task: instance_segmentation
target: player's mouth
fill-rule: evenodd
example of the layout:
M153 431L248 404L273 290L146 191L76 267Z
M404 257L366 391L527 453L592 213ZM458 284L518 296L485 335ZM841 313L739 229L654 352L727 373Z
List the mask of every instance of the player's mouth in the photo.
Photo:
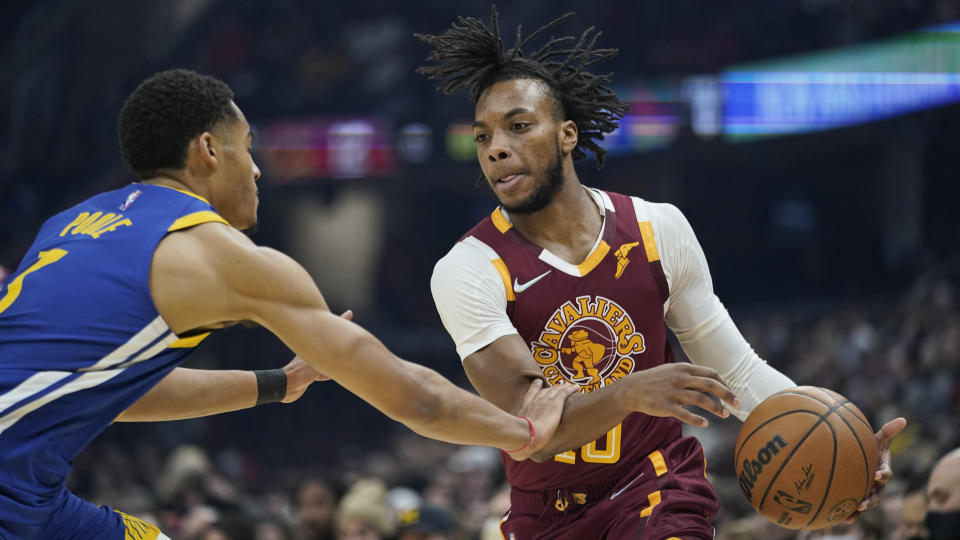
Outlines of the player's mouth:
M495 182L496 188L499 191L510 191L515 188L526 174L521 172L508 175L500 178Z

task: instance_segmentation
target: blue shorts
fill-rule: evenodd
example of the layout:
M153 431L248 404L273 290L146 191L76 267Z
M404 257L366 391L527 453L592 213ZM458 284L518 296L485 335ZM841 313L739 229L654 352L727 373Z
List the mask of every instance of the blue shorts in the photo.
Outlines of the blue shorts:
M54 499L48 519L41 525L26 523L21 520L0 516L0 537L13 540L41 539L48 540L171 540L157 528L139 519L114 510L107 506L99 507L78 497L64 488Z

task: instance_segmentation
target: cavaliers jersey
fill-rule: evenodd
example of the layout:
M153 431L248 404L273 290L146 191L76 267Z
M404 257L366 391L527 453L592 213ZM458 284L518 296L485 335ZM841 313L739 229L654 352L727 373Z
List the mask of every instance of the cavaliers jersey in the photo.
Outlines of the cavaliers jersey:
M664 324L664 305L669 293L649 219L644 219L642 201L614 193L599 192L605 211L602 234L593 252L579 265L570 264L524 238L511 225L499 208L466 234L491 248L491 262L500 274L507 297L507 314L514 327L529 347L544 377L552 384L574 383L585 393L613 384L626 375L673 361ZM510 485L523 490L538 491L561 487L597 486L623 479L624 470L682 436L680 421L672 417L662 418L634 412L598 440L556 456L551 462L537 463L531 460L517 462L501 454Z
M225 222L205 200L193 194L155 185L132 184L127 187L95 196L45 222L18 269L0 287L0 537L31 537L31 532L45 523L62 493L74 456L122 412L170 372L207 334L181 338L174 334L157 312L148 285L154 249L167 233L207 222Z

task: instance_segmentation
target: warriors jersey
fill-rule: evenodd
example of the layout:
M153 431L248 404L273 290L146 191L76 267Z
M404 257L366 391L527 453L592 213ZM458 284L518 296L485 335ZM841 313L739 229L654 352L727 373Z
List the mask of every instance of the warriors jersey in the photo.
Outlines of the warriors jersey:
M612 384L626 375L672 361L664 321L664 306L669 293L650 222L638 216L639 202L625 196L600 192L605 215L602 232L591 254L579 265L571 265L523 238L498 209L465 235L487 247L492 264L500 274L507 299L507 314L518 334L526 341L544 377L552 384L567 382L579 385L584 393ZM511 486L526 490L543 490L559 486L605 484L622 477L621 465L631 466L682 435L679 420L632 413L599 440L555 457L553 461L538 464L531 460L517 462L505 456L503 460Z
M74 456L123 411L171 371L207 334L182 337L173 334L156 310L148 285L153 252L162 238L170 232L211 221L226 223L200 196L156 185L132 184L124 188L96 196L46 221L18 269L0 288L0 537L28 537L48 520L52 507L61 497Z

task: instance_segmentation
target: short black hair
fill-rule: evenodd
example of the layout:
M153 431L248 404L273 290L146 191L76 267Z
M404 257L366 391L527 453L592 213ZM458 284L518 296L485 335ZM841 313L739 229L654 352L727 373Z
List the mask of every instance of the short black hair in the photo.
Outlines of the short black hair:
M549 39L541 48L526 56L522 49L534 38L573 15L569 13L555 19L523 39L522 27L518 27L515 47L505 51L499 34L498 11L493 6L490 29L478 18L461 16L444 33L437 35L414 34L435 48L427 57L434 65L420 67L417 71L441 81L437 88L450 95L468 87L475 103L486 89L499 81L526 78L539 79L548 87L563 118L575 122L579 132L578 143L572 154L575 160L585 158L587 149L596 156L598 167L603 165L606 150L597 143L618 127L618 121L628 109L609 87L611 74L594 74L587 70L589 66L617 55L617 49L596 49L595 45L601 33L591 26L577 38L570 36Z
M118 120L118 137L122 157L140 179L150 178L163 170L184 168L185 164L187 144L196 136L213 129L224 120L238 118L230 105L234 95L227 84L215 78L186 69L174 69L157 73L142 82L125 101Z

